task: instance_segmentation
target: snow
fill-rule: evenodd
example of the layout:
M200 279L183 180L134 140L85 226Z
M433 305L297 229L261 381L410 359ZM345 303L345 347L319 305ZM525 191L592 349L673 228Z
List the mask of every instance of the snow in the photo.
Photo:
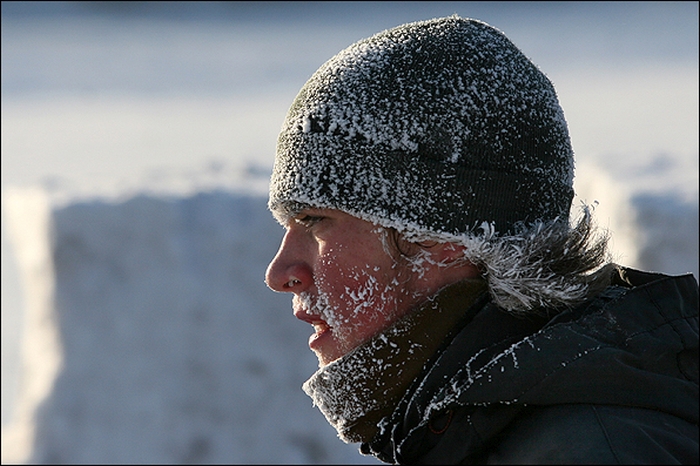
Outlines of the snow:
M448 237L468 235L472 227L486 220L497 222L501 234L513 229L513 211L544 221L568 214L573 174L572 152L563 115L550 81L501 33L483 22L453 16L414 23L387 30L349 46L322 65L305 84L288 113L280 133L270 189L270 209L284 210L287 203L307 203L320 208L337 208L354 213L376 224L395 227L406 235L444 241ZM328 172L338 167L344 168L329 189ZM469 92L458 90L464 79L471 84ZM516 128L531 136L524 138L506 128ZM484 195L481 185L491 193ZM503 195L491 195L496 189Z
M596 218L614 231L614 247L620 263L671 273L698 272L698 39L697 4L654 3L565 6L420 2L411 5L369 4L361 9L340 3L249 7L206 2L160 8L154 4L109 11L63 2L2 4L2 462L194 462L377 463L342 443L300 387L318 366L306 343L312 328L292 318L289 297L269 292L262 277L283 233L264 206L276 139L288 107L301 86L321 64L354 41L402 23L453 14L481 19L503 30L552 79L569 124L576 160L575 201L598 202Z

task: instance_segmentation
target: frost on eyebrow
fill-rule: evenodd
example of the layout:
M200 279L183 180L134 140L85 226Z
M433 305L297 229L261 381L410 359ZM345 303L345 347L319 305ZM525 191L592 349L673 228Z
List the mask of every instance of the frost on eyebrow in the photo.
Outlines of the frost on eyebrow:
M271 209L272 214L279 224L286 228L294 218L299 216L304 210L312 209L316 208L309 204L293 201L285 201L276 205L274 209Z

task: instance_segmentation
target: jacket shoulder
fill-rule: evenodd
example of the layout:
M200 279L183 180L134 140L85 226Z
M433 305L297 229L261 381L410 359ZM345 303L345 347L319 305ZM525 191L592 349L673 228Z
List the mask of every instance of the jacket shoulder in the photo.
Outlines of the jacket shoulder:
M484 459L487 464L688 464L698 464L698 426L666 413L653 410L604 405L574 404L529 408L504 431L495 442Z

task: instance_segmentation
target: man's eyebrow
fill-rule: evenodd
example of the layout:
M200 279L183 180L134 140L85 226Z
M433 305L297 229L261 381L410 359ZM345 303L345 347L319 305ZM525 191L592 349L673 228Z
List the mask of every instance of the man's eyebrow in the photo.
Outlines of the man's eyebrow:
M304 210L317 209L309 204L293 201L288 201L280 204L272 211L273 216L281 225L286 227L292 220L300 215Z

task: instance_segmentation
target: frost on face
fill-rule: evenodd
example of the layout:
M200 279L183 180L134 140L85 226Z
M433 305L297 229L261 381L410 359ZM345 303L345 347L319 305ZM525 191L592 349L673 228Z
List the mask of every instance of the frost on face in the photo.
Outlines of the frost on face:
M323 266L318 269L327 273L319 273L314 276L314 292L304 292L299 295L298 302L309 314L317 316L328 325L337 346L337 356L342 356L375 335L393 322L409 308L408 303L419 302L423 293L406 284L414 277L421 277L424 273L420 265L414 264L409 268L398 266L388 254L386 263L393 266L383 268L376 264L364 264L345 269L338 268L335 262L333 253L329 253L321 262ZM318 352L319 364L327 363L328 354ZM326 276L329 272L332 277Z
M380 287L380 281L369 270L361 269L354 269L350 281L354 286L342 286L343 290L338 298L335 306L330 306L328 296L324 291L319 291L318 301L324 306L319 310L321 317L332 327L334 335L347 352L360 342L353 341L353 336L357 334L360 327L367 325L368 321L389 320L393 318L396 302L394 295L396 290L394 284L390 283ZM327 283L324 277L318 277L317 281L319 290L327 289L332 285Z
M303 388L327 419L336 429L340 438L347 443L367 441L372 437L363 437L369 432L375 431L379 422L383 416L388 415L413 379L421 369L423 363L432 350L428 349L426 345L410 341L410 336L416 331L420 321L414 320L415 314L411 314L372 338L343 357L322 367L308 380L304 383Z

